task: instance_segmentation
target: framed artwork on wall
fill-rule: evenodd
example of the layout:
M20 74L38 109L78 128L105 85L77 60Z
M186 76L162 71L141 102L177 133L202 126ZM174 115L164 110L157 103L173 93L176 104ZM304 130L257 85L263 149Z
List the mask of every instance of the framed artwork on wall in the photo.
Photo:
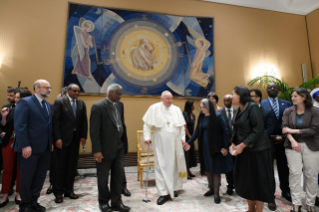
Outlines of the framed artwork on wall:
M171 91L175 96L188 97L205 97L209 91L214 91L215 85L214 62L214 19L203 17L189 17L137 11L107 8L73 3L69 3L63 81L63 87L75 82L79 85L83 94L105 94L107 86L113 83L119 83L123 88L123 94L134 95L159 95L165 90Z

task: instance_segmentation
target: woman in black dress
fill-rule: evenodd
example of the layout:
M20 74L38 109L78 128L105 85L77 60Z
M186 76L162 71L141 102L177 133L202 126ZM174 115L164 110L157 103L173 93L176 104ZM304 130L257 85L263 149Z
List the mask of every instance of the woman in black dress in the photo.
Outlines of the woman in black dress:
M228 151L229 141L228 129L225 121L221 114L215 111L213 103L208 99L203 99L200 103L200 107L201 111L200 115L198 119L196 130L188 142L185 143L184 150L185 148L186 152L198 137L200 155L201 169L206 172L207 179L209 183L210 190L203 195L208 196L214 195L214 200L216 204L220 204L219 187L220 189L221 175L223 173L227 173L231 171L233 166L231 156Z
M186 132L186 142L188 141L193 133L194 129L195 119L195 115L191 112L195 109L194 102L193 100L188 100L185 104L183 114L186 124L185 130ZM198 166L197 165L197 163L195 149L194 144L192 144L189 151L185 151L185 155L187 170L188 174L187 178L190 179L191 179L196 176L191 173L190 168Z
M270 140L264 132L264 120L263 113L258 104L257 104L250 99L250 92L245 86L236 86L233 92L232 103L239 106L238 110L233 120L233 129L232 144L229 149L232 154L237 157L234 168L234 178L236 193L248 201L249 212L262 212L263 208L264 202L273 202L273 195L274 193L272 183L273 177Z

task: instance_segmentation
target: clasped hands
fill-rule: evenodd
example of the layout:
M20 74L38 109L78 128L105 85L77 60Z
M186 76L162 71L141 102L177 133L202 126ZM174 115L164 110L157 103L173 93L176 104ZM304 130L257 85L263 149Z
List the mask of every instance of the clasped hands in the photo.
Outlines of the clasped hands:
M301 132L297 129L293 129L286 127L285 126L282 130L282 133L285 134L290 134L288 135L287 136L291 144L293 150L295 150L297 152L301 152L301 148L297 141L292 136L291 134L298 134Z

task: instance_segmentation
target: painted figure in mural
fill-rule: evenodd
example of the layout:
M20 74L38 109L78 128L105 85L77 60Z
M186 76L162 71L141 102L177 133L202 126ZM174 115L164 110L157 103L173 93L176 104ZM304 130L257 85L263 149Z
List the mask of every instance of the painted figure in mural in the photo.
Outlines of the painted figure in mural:
M154 52L155 49L153 45L146 39L141 39L140 42L139 46L133 46L131 49L131 57L134 68L144 71L149 71L154 69L154 64L158 63L157 62L156 56Z
M73 70L71 74L76 74L82 77L90 79L91 77L91 62L89 54L89 48L93 48L93 37L88 33L93 31L95 27L94 23L91 21L85 19L80 17L79 26L74 26L74 32L76 39L76 45L71 55L71 57L78 55L78 57Z
M190 28L188 28L189 32L193 36L194 40L187 36L187 39L190 44L197 48L197 50L193 59L193 61L191 65L191 69L189 77L191 80L200 85L206 89L208 84L210 83L209 76L210 78L210 74L203 73L202 68L202 64L204 59L212 53L207 49L210 47L210 42L197 33L194 29Z

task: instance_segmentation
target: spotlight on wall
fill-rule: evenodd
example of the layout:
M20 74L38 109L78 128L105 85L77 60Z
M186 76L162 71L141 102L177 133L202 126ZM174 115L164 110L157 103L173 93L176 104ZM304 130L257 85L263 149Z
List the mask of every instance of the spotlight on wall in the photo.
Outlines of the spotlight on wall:
M280 78L280 76L278 70L274 64L261 64L255 68L254 69L254 76L252 77L257 77L266 75L270 75L276 77L276 78Z

